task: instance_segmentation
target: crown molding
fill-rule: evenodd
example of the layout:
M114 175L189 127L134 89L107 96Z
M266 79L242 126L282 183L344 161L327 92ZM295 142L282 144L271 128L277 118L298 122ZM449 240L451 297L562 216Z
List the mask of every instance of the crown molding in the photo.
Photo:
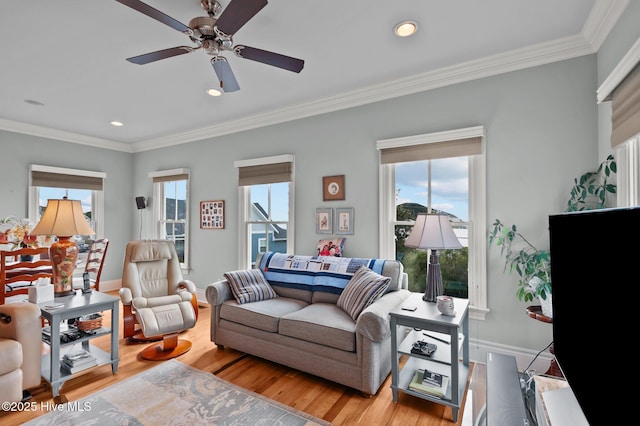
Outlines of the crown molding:
M134 152L132 145L109 140L84 135L36 125L10 120L0 118L0 130L4 130L22 134L73 143L112 150L121 151L130 153Z
M369 86L335 96L299 104L265 113L248 116L243 118L196 130L148 140L134 144L133 152L138 152L176 145L258 128L332 112L408 95L491 76L595 53L594 49L581 35L577 35L464 63L428 72L382 84Z

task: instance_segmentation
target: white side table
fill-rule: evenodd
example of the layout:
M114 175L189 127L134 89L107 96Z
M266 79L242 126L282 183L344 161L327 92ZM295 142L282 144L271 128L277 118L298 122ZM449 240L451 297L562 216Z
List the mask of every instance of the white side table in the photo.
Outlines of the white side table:
M435 303L423 301L421 293L414 293L391 312L392 388L393 401L397 403L399 391L430 401L452 407L453 422L457 422L464 392L469 374L469 355L468 334L469 330L468 311L469 303L467 299L454 298L455 316L443 316L437 309ZM450 377L450 383L446 396L441 398L409 389L409 384L416 370L425 368ZM437 345L437 350L429 357L411 353L412 343L418 340L424 340ZM398 330L402 325L413 329L400 342ZM398 368L401 355L407 355L409 358L402 368ZM415 305L416 311L408 311L401 308Z

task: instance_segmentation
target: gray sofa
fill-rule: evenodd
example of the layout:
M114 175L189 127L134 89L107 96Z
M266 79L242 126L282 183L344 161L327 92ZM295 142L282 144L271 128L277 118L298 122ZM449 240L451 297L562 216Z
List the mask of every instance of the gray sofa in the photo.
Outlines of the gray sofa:
M220 348L228 347L291 367L359 390L365 395L375 395L391 370L390 325L389 312L409 296L407 277L400 262L394 260L334 258L319 256L288 256L296 262L288 263L288 269L276 269L268 260L274 253L267 253L257 259L256 264L279 297L242 304L236 302L229 284L226 279L209 284L206 289L206 298L212 309L211 316L210 339ZM330 270L340 261L344 272L345 264L361 264L364 260L378 268L380 274L392 278L387 292L363 310L356 320L335 304L343 287L327 285L334 275ZM301 271L298 266L304 261L315 266Z

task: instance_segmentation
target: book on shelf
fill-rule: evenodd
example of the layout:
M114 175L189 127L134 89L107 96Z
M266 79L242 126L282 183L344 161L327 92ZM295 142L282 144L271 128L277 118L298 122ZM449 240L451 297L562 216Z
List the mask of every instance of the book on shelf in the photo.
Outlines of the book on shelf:
M417 369L409 385L409 389L419 392L430 394L439 397L445 397L448 389L449 381L449 377L445 375L422 369Z
M70 373L74 373L85 369L97 365L97 360L94 355L84 350L78 350L80 351L69 352L63 356L61 362L61 366Z

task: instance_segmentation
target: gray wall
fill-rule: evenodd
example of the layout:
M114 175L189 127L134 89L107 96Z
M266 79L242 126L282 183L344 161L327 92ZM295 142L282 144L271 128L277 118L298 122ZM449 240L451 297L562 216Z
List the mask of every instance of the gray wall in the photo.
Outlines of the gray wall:
M139 238L140 214L146 229L151 222L150 209L137 211L133 200L135 196L152 197L152 185L148 172L183 167L190 168L192 175L190 215L192 268L189 277L200 287L220 278L224 271L237 268L237 172L232 165L235 160L284 154L296 155L296 252L311 254L320 235L315 234L315 208L320 207L355 207L355 234L347 237L346 256L378 256L378 156L375 146L376 140L414 135L484 124L487 132L487 231L495 218L514 224L538 247L548 247L547 219L549 214L563 210L573 179L596 166L608 153L607 105L596 106L596 88L638 37L639 3L632 3L598 56L592 55L492 77L342 111L177 146L133 154L128 154L0 131L3 165L0 171L0 217L25 214L27 210L27 167L31 163L105 171L108 175L106 186L106 236L113 240L102 279L112 280L120 278L124 246L128 240ZM471 338L478 341L539 351L551 341L551 326L528 318L523 311L526 305L515 298L515 278L503 272L503 263L497 248L488 248L488 292L490 312L485 321L471 321ZM200 230L198 220L199 201L221 199L226 200L226 226L224 230ZM346 201L322 202L321 177L334 174L346 174ZM151 237L145 228L142 238Z
M235 160L292 153L296 159L296 253L312 254L319 236L315 232L315 208L320 207L355 207L355 234L347 236L345 256L378 256L378 155L375 145L377 140L482 125L487 132L488 227L496 217L517 225L538 247L548 247L547 218L549 214L563 210L573 178L597 165L597 109L594 99L596 83L596 56L592 55L571 60L488 78L347 110L184 145L135 154L135 193L151 195L152 187L148 172L187 166L192 170L191 205L192 279L200 286L217 279L226 271L237 267L237 172L232 165ZM496 248L489 252L489 300L491 311L484 323L472 325L472 337L525 348L542 349L551 341L551 326L529 319L524 312L525 304L516 300L514 277L503 273L503 263ZM199 200L224 199L226 203L226 229L217 231L199 229L197 210ZM346 177L346 201L322 202L321 177L343 173Z

